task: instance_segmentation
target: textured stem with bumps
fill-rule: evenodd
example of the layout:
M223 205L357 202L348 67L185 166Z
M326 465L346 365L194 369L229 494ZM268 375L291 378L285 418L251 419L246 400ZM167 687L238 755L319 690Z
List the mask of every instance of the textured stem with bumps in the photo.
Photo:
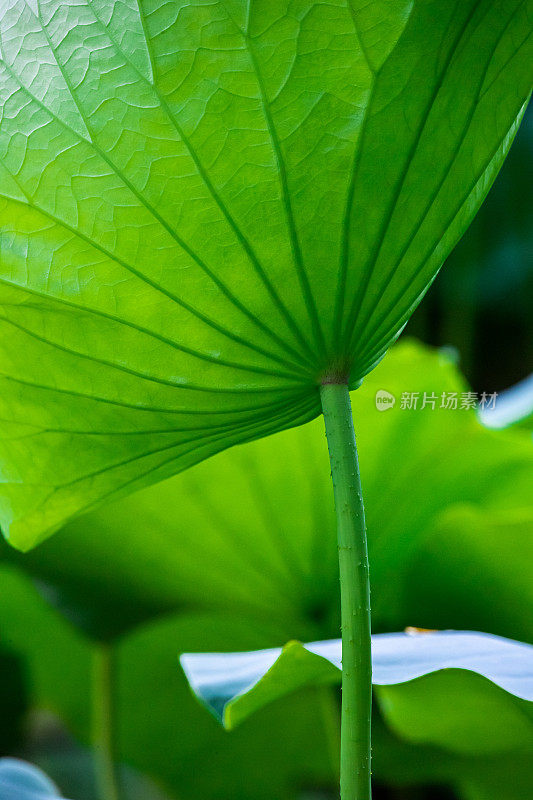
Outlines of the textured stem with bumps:
M321 386L321 399L329 451L336 511L340 575L342 639L342 706L341 729L341 800L371 800L371 707L372 695L370 599L368 559L364 511L348 383L327 383Z

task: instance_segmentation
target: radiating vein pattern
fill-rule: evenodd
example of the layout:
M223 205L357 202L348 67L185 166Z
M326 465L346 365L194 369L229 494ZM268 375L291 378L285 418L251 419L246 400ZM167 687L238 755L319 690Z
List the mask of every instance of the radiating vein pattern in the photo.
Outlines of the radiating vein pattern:
M72 515L111 496L163 478L233 444L307 421L319 412L317 385L324 375L339 370L356 384L386 351L482 201L510 145L531 84L533 0L398 0L175 0L1 0L0 7L0 388L2 498L0 522L15 544L26 547Z

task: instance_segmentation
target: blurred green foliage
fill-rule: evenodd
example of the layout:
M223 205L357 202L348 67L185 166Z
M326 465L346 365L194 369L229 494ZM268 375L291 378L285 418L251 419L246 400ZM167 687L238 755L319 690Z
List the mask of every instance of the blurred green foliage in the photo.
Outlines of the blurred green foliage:
M280 645L289 639L313 640L338 636L338 585L334 520L325 440L320 419L310 424L221 454L179 476L72 521L60 533L25 556L3 545L0 621L3 639L27 670L31 706L53 709L82 742L89 741L91 653L101 640L113 646L117 662L117 734L119 759L156 779L172 797L217 799L294 798L304 785L336 785L337 700L325 690L309 690L272 706L228 736L195 703L178 668L178 652L244 650ZM398 630L407 625L465 627L532 640L531 618L522 609L530 607L533 582L529 517L532 511L530 480L533 455L526 430L495 431L484 429L473 410L459 407L467 387L448 355L407 342L397 347L352 396L367 504L375 630ZM393 786L404 781L403 767L395 773L388 760L386 741L402 742L389 731L381 744L379 725L374 742L376 775ZM435 780L464 786L454 758L464 763L465 755L440 748L434 772ZM402 409L403 391L436 394L436 408ZM398 399L393 409L377 410L375 392L385 389ZM439 408L441 395L457 392L458 409ZM476 756L471 756L464 773L472 785ZM456 765L447 771L438 766L443 756ZM418 777L425 781L430 770L425 762ZM483 724L497 724L496 716L484 715ZM490 553L483 547L485 532Z

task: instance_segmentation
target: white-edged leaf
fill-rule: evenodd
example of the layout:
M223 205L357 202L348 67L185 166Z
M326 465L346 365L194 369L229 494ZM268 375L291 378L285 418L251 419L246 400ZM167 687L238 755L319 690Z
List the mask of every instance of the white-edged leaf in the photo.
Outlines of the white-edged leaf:
M372 659L373 681L384 712L391 724L406 736L417 740L448 745L450 732L455 738L454 749L470 751L506 749L522 737L523 748L533 747L533 646L483 633L462 631L437 632L379 634L372 637ZM182 654L180 661L193 690L227 729L231 729L274 700L303 687L339 682L341 675L341 640L307 643L289 642L285 647L246 653L214 653ZM434 708L441 700L444 686L449 706L446 718L434 720ZM473 719L483 730L479 737L473 736L464 744L465 732L470 735ZM487 717L487 696L492 714Z

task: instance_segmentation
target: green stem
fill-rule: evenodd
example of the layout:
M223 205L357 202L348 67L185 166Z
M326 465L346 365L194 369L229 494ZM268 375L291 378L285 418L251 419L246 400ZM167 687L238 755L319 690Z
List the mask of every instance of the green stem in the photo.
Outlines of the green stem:
M364 511L349 391L346 383L329 383L321 386L321 399L329 451L337 520L341 595L342 663L341 765L340 771L341 800L371 800L371 635L369 574Z
M93 658L92 697L92 728L95 769L95 776L97 791L100 800L119 800L118 779L115 764L114 739L114 656L112 646L105 644L99 644L95 646Z

